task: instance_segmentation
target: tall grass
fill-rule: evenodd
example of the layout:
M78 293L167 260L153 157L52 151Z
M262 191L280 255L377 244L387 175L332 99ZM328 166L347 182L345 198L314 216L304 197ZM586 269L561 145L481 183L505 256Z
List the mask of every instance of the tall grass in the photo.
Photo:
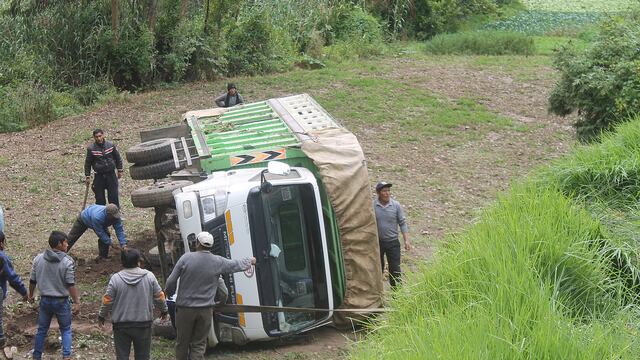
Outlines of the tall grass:
M544 181L556 182L564 194L591 201L602 201L610 206L620 208L630 207L637 208L640 195L640 117L619 126L615 133L604 136L600 144L592 146L579 146L571 155L560 160L543 174Z
M528 185L516 187L500 198L494 206L485 212L477 224L442 248L433 263L408 276L407 285L394 295L391 306L396 310L374 325L374 332L364 341L355 345L353 357L360 359L378 358L393 359L565 359L638 358L640 351L635 335L637 317L631 307L624 307L628 290L602 252L608 252L601 225L583 209L576 206L556 189L541 189Z
M425 43L425 49L427 53L441 55L453 54L458 55L532 55L535 51L534 41L532 37L527 36L523 34L515 33L488 31L480 32L464 32L458 33L437 35Z

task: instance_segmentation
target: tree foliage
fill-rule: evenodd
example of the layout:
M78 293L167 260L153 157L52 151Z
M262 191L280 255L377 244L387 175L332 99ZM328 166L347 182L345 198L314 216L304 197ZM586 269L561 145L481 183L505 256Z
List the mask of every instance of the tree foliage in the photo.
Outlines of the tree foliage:
M597 139L602 132L612 130L616 125L637 113L640 105L640 13L636 12L624 17L611 17L602 24L598 36L590 48L583 52L579 52L569 45L559 51L555 59L555 65L562 75L549 97L549 111L562 117L577 111L579 118L575 125L579 138L586 141Z

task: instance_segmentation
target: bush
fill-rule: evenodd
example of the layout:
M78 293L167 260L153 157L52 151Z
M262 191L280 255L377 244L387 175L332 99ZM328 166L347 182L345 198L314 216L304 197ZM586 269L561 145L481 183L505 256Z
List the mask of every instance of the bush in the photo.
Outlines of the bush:
M448 54L473 55L532 55L535 51L534 41L533 38L523 34L500 32L462 32L464 33L446 34L437 35L426 43L425 49L428 53L441 55Z
M611 18L601 25L600 32L591 47L580 53L572 47L568 46L559 51L555 59L555 67L561 72L561 78L549 96L549 111L558 115L564 116L577 111L579 118L575 125L579 138L585 141L597 139L603 131L609 131L640 109L640 51L640 13L636 12L624 18L617 17Z
M295 51L290 38L281 30L272 25L267 13L254 12L241 19L237 26L228 33L226 53L228 61L228 71L230 75L246 74L253 75L285 70L292 66L295 58Z
M384 39L384 34L381 23L374 17L359 7L353 6L343 6L337 8L331 21L332 31L332 45L328 47L327 51L329 58L337 61L374 56L384 53L386 47Z
M30 83L24 83L16 87L6 87L0 89L0 131L4 132L13 131L19 131L31 127L47 123L55 118L53 107L51 92L42 84L32 82Z
M473 15L490 14L496 13L498 8L495 1L491 0L416 0L414 4L415 8L415 17L412 22L413 34L419 39L428 39L440 33L452 33L458 30L461 24L468 18Z

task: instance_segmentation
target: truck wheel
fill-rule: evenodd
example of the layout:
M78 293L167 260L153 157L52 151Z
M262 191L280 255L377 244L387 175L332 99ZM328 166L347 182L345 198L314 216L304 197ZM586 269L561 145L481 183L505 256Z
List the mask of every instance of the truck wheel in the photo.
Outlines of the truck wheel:
M171 148L171 144L178 141L178 139L172 138L163 138L140 143L129 148L125 153L127 161L130 163L134 163L138 165L142 165L154 163L172 158L173 153Z
M135 164L130 167L130 174L132 179L137 180L154 179L158 179L162 178L171 173L184 167L184 162L180 162L180 163L177 169L174 161L175 160L171 159L151 164L143 165L139 165Z
M160 257L158 249L158 247L156 246L147 251L147 256L152 266L157 267L159 270L160 266ZM171 266L172 265L172 261L170 253L166 253L166 258L167 264Z
M142 208L169 206L173 204L174 200L172 195L173 191L179 188L193 184L193 182L186 180L178 180L174 181L158 182L154 184L134 190L131 194L131 199L132 203L135 207Z

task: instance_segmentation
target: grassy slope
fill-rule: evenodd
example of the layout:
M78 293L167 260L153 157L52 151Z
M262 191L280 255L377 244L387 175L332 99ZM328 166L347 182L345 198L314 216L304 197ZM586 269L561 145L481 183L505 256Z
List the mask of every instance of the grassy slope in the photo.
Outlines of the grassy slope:
M356 345L353 358L547 358L552 359L639 358L640 346L636 338L638 319L634 290L628 287L624 272L637 274L637 197L640 187L637 156L640 142L640 117L623 126L600 144L582 147L538 175L526 185L515 186L482 215L477 224L442 248L434 262L409 278L408 285L395 295L391 305L396 311L373 326L376 330L365 342ZM613 267L614 263L624 267L622 275Z

